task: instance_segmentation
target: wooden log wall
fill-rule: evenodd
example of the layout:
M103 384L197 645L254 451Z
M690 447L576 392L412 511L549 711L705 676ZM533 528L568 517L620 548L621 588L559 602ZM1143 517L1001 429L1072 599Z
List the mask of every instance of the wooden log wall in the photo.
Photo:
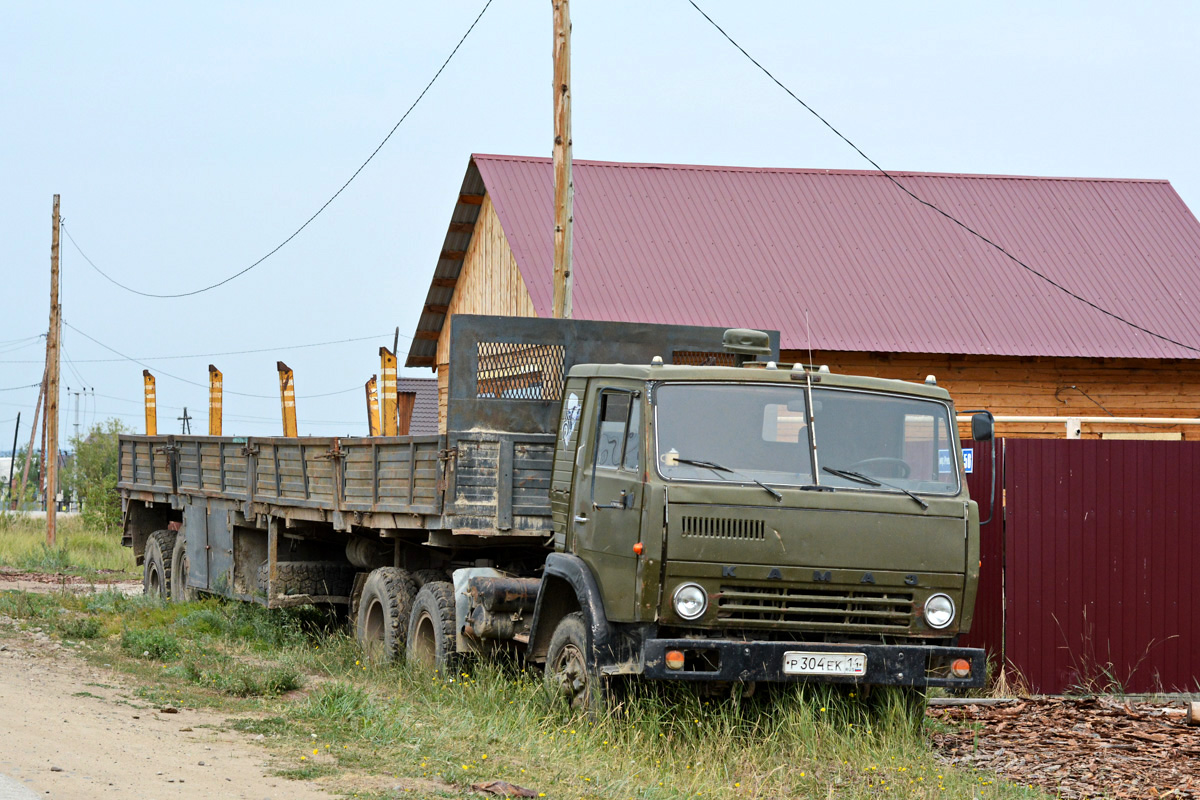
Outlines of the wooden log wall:
M444 433L446 426L446 403L448 395L448 369L451 320L455 313L521 316L538 316L489 195L485 196L464 261L438 342L437 361L439 407L439 431Z
M998 433L1003 436L1065 438L1065 417L1080 416L1200 417L1200 365L1181 360L1051 358L867 353L814 351L813 363L829 365L831 371L921 382L931 373L951 394L959 410L986 408L996 415L1061 416L1064 423L1041 424L1011 423L998 425ZM1180 433L1185 440L1200 440L1200 426L1168 426L1092 425L1083 423L1082 438L1101 438L1101 433ZM782 350L781 363L809 362L807 351Z

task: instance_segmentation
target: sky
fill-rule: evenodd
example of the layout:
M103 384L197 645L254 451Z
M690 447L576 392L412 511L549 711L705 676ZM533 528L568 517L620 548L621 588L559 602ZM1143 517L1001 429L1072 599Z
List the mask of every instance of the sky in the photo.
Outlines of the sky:
M225 435L280 435L277 359L294 368L301 435L364 435L367 427L362 383L379 371L378 347L391 346L397 326L403 364L471 152L550 156L552 144L552 5L544 0L495 0L429 92L355 180L303 231L262 264L217 289L175 300L139 297L106 281L79 253L121 283L151 293L188 293L247 268L286 239L342 186L401 118L483 7L484 0L417 3L213 2L198 4L134 2L10 2L0 5L0 451L8 449L17 412L26 442L42 370L48 318L52 195L60 193L65 231L62 249L63 362L60 431L86 427L112 417L142 433L142 377L143 361L157 374L160 433L176 432L185 405L196 433L206 433L208 363L225 373ZM840 3L696 0L752 55L884 168L902 171L1167 179L1196 214L1200 209L1200 158L1197 154L1200 4L1190 2ZM864 169L870 165L757 70L684 0L577 0L572 6L573 144L577 159L753 166Z

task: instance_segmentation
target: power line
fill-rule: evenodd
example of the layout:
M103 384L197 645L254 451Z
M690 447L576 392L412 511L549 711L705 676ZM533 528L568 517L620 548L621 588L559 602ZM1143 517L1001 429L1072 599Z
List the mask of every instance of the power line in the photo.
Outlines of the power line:
M137 359L130 357L103 343L74 326L63 319L63 324L96 344L128 361L139 365L146 369L150 369L149 365ZM361 384L342 390L318 394L297 396L297 399L314 399L348 393L354 391L362 391ZM155 368L155 374L171 378L187 384L207 390L209 385L190 380ZM225 394L258 399L278 399L271 395L261 395L224 389Z
M123 284L102 271L82 250L64 224L61 228L71 243L88 264L98 273L113 284L130 292L145 297L165 299L193 296L221 286L241 276L266 261L290 242L314 221L358 176L380 151L416 107L443 72L494 0L488 0L450 53L417 97L374 150L336 192L327 200L302 224L290 235L263 256L248 266L218 282L193 291L165 294L145 292Z
M0 354L10 353L20 351L39 344L37 340L29 341L22 344L15 344L7 345L0 349Z
M39 382L33 384L14 387L0 388L0 391L15 391L38 387L42 384Z
M259 422L257 421L273 422L278 421L278 417L231 414L227 414L223 417L229 420ZM306 424L323 424L360 425L360 421L311 419L301 418L297 421ZM97 393L93 393L98 397L139 406L143 405L144 401ZM99 411L95 413L137 417L138 415L131 412ZM159 404L158 408L182 412L183 406L174 406Z
M153 357L140 357L140 361L178 360L196 358L209 358L233 355L252 354L267 352L275 352L346 343L350 343L380 339L386 337L389 333L383 334L322 342L247 350ZM129 360L124 358L110 358L106 359L76 359L74 363L109 363ZM42 359L30 360L0 360L0 363L43 363ZM411 336L400 334L411 340Z
M999 252L1026 271L1049 284L1070 297L1119 322L1153 337L1193 352L1200 352L1200 347L1195 347L1154 331L1117 314L1080 295L1024 262L1002 246L931 202L925 200L914 193L863 151L803 100L753 57L717 23L693 0L687 0L691 6L705 18L717 31L773 82L855 151L882 175L910 198L940 215Z
M47 334L37 334L37 335L26 337L7 340L0 341L0 346L21 342L29 342L43 337Z

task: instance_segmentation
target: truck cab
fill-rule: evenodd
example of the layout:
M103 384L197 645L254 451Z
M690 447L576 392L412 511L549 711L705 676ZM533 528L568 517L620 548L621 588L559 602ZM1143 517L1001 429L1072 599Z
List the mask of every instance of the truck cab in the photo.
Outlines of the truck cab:
M550 493L557 552L585 566L604 618L589 625L609 646L597 654L596 674L636 673L650 678L721 681L783 681L799 679L918 686L980 686L984 671L982 651L953 647L957 635L970 627L979 562L978 509L967 493L953 402L937 385L838 375L818 367L755 361L733 367L668 365L657 359L644 365L578 365L566 377Z

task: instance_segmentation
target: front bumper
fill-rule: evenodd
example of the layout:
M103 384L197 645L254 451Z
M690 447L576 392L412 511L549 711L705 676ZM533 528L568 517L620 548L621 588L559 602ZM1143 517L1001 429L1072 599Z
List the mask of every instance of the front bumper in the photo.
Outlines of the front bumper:
M665 680L752 682L807 682L959 688L980 688L986 680L986 655L983 649L913 645L862 645L856 644L684 639L648 639L643 646L644 678ZM866 656L865 675L859 676L785 674L783 670L784 653L791 651L845 653L862 653ZM671 670L666 665L665 653L669 650L681 650L690 657L683 670ZM967 659L972 666L967 678L955 678L943 666L958 658Z

